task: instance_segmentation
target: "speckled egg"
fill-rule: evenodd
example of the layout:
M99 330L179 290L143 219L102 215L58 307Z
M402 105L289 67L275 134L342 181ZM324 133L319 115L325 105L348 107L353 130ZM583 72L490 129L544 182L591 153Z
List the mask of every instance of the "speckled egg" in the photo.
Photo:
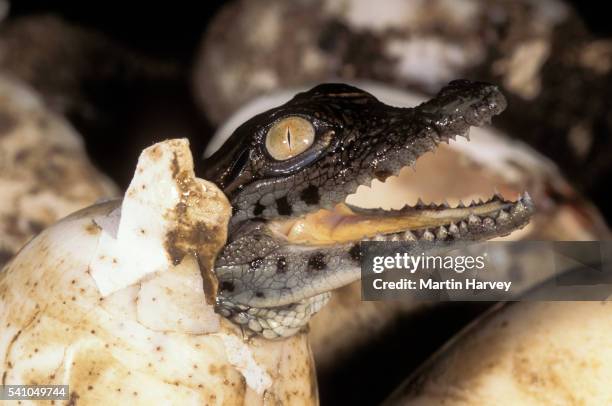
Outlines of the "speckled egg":
M63 404L210 404L316 404L318 398L311 353L306 335L302 333L285 340L269 341L259 338L245 338L239 328L214 313L213 306L217 285L212 268L216 253L225 244L227 224L231 210L227 199L215 185L195 177L187 140L170 140L150 147L142 153L133 179L123 199L99 204L77 212L46 229L24 247L0 273L0 384L69 384L69 397Z

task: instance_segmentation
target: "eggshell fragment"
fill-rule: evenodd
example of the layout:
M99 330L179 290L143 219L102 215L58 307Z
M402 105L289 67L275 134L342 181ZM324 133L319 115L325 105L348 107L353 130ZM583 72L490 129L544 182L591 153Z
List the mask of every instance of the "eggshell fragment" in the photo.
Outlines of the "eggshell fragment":
M91 273L103 295L107 295L135 282L144 276L179 264L187 254L194 254L210 274L213 259L217 251L225 242L227 225L216 220L224 217L229 218L229 205L223 193L195 179L192 159L186 140L170 140L163 144L158 144L144 150L140 157L134 177L121 204L121 213L116 233L103 232L91 265ZM204 280L212 290L208 293L214 294L215 286L209 275Z
M192 272L199 268L193 256L188 256L178 265L169 272L161 272L142 282L138 293L136 310L138 320L144 325L153 330L160 331L176 331L187 333L199 334L218 331L220 327L219 317L202 299L203 292L202 288L203 284L202 278L199 272Z
M0 384L69 384L69 404L89 405L106 404L194 404L317 404L318 398L313 362L306 334L300 333L286 340L270 341L256 337L247 339L238 327L217 315L209 302L214 299L214 289L205 291L205 278L213 279L212 267L215 255L225 242L230 207L224 194L213 184L194 177L187 140L171 140L147 149L140 161L151 163L135 176L132 186L150 185L156 192L141 196L131 187L123 201L111 201L82 210L60 221L29 242L0 273ZM115 254L119 260L117 266L97 267L97 280L92 276L93 266L101 253ZM139 241L134 233L126 240L121 239L123 229L133 232L140 225L156 231L144 234L155 241ZM100 290L105 271L115 274L119 270L130 273L129 277L108 278L112 290ZM163 250L164 255L138 250L143 247ZM217 231L205 237L197 233L204 228ZM125 264L156 265L152 267L133 269ZM117 245L134 243L131 250ZM127 257L149 255L152 259ZM146 178L156 185L140 181Z

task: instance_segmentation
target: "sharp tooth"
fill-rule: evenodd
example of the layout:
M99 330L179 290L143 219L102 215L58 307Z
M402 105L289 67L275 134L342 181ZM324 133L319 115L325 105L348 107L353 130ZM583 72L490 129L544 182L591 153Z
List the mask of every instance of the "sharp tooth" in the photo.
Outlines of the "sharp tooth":
M495 228L495 222L492 218L488 217L485 217L483 220L483 225L487 228L491 229Z
M372 240L375 241L385 241L385 237L382 235L378 234L374 236Z
M457 235L459 233L459 229L455 223L451 223L449 226L449 232L454 235Z
M493 196L491 200L493 200L498 199L496 200L502 201L504 200L503 197L497 188L498 187L495 187Z
M476 225L480 225L482 221L481 220L477 215L471 214L470 215L468 218L468 221L469 225L473 226Z
M395 234L391 236L390 241L401 241L400 235L396 234Z
M404 234L404 239L407 241L415 241L417 240L413 233L409 230L407 230Z
M421 198L419 198L416 204L416 207L419 208L423 208L425 205Z
M450 206L447 200L444 200L441 204L442 207L446 209L450 207Z
M465 221L461 221L459 224L459 226L461 233L466 233L468 230L467 223Z
M422 240L433 241L435 240L435 238L434 234L429 231L430 230L425 230L421 237Z
M525 210L525 208L524 204L520 201L519 200L511 209L511 214L515 215L519 214Z
M436 235L437 239L443 240L448 236L448 232L444 226L440 226L437 231Z
M465 206L462 200L460 200L457 206L457 208L465 208Z
M529 205L532 205L533 203L530 194L526 191L521 198L521 200L525 203Z
M497 217L497 222L503 223L508 221L510 216L509 215L505 210L500 210Z

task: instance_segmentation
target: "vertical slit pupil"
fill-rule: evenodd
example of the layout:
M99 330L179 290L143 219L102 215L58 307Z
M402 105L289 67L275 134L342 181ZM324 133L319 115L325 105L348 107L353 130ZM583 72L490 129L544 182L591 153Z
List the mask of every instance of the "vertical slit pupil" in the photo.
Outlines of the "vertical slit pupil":
M286 129L286 134L289 151L292 151L291 138L291 131L289 127L289 125Z

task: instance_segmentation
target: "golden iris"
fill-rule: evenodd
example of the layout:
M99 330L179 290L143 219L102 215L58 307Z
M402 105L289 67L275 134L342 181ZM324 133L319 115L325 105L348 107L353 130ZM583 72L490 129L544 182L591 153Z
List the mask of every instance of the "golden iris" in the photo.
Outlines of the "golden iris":
M267 134L265 144L268 153L276 160L286 160L301 153L310 147L314 141L315 135L315 130L312 124L307 120L301 117L294 116L281 119L270 128Z

